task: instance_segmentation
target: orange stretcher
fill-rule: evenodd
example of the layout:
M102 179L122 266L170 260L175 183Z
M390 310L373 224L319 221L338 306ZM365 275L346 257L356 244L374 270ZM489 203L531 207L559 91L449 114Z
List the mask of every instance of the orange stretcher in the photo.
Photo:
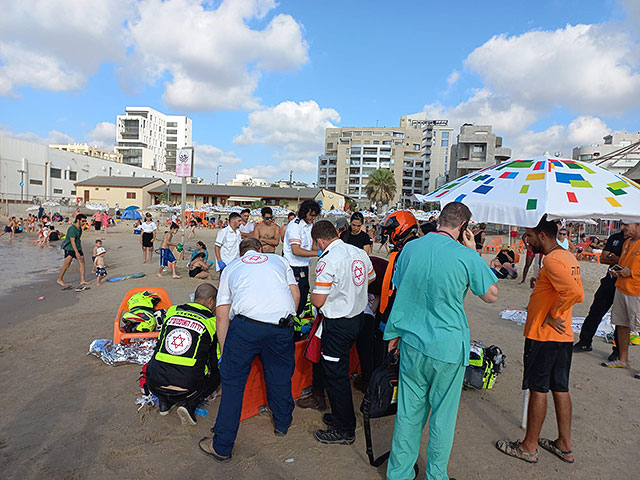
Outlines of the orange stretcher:
M114 321L114 333L113 344L127 343L130 339L139 338L156 338L160 335L158 331L139 333L127 333L122 330L120 326L120 321L122 317L122 314L128 310L128 300L135 294L146 291L151 291L158 294L162 298L156 309L168 309L172 304L168 294L164 289L156 287L137 287L129 290L125 295L120 305Z

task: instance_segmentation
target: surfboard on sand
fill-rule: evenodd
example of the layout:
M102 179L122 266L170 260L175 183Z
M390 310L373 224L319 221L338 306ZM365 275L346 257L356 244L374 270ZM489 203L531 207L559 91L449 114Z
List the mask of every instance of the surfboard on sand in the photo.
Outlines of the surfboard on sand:
M107 279L108 282L116 282L125 280L133 278L140 278L145 276L145 273L135 273L137 274L133 274L117 277Z

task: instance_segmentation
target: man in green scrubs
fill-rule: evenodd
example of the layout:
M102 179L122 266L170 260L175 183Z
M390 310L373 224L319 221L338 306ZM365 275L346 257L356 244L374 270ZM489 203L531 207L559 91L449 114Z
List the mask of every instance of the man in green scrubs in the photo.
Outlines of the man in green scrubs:
M389 340L389 350L400 349L400 369L397 412L387 474L389 480L410 479L414 477L413 466L418 456L422 432L429 417L429 440L427 448L426 480L448 480L447 466L453 441L457 414L465 369L468 364L470 344L470 332L464 309L464 298L469 289L487 303L494 303L498 298L497 279L476 251L473 236L467 228L471 213L467 206L459 202L453 202L444 206L439 219L439 230L407 244L399 256L393 278L397 294L384 335L384 340ZM456 241L463 230L462 244Z

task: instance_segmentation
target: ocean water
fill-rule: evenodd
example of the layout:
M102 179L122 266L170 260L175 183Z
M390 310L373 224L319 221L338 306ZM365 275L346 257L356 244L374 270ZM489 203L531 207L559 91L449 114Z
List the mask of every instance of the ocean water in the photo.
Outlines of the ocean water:
M63 260L63 253L60 245L62 241L52 242L49 246L41 247L35 244L35 235L18 234L9 242L8 234L0 237L0 296L13 288L42 280L44 275L60 272Z

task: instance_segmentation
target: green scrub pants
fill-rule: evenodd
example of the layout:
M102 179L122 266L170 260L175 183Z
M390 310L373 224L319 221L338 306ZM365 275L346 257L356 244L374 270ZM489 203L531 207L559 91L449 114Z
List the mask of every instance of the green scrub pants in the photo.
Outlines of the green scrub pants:
M429 417L429 438L427 449L426 480L448 480L447 467L453 442L458 409L465 369L461 354L459 363L453 364L440 361L426 355L400 340L400 367L397 414L395 420L391 452L388 463L387 480L410 480L414 478L413 467L418 457L423 429Z

